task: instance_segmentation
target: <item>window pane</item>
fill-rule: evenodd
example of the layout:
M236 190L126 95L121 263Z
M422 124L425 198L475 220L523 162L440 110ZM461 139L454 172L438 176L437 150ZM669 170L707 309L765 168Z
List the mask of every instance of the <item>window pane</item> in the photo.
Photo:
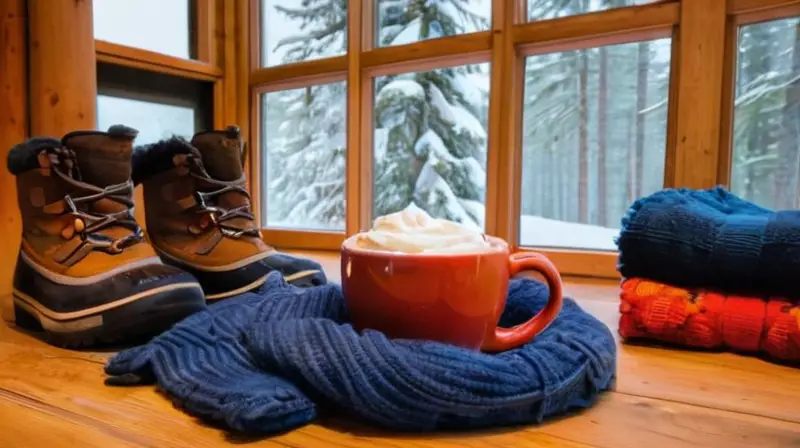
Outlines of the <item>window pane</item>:
M98 128L104 130L115 124L124 124L140 131L136 140L137 145L152 143L175 135L190 139L194 133L195 112L192 108L104 95L98 95L97 103L98 113Z
M346 89L344 81L264 94L261 96L262 134L262 189L266 191L265 197L263 222L269 227L344 231L345 215L346 146Z
M739 31L735 105L731 189L736 194L767 207L777 209L800 208L800 80L800 19L794 18L745 26Z
M136 140L136 145L152 143L175 135L190 139L195 132L210 129L212 113L212 94L213 84L125 67L100 63L98 69L97 127L103 130L114 124L123 124L140 130Z
M433 216L457 221L478 229L484 228L485 209L487 133L489 86L489 63L381 77L375 79L376 92L374 106L374 161L373 218L401 210L412 202Z
M528 0L528 16L530 20L536 20L549 19L606 10L619 7L631 6L652 3L660 0Z
M408 0L377 0L376 23L377 27L376 46L385 46L407 44L429 39L488 30L491 22L491 6L492 0L444 0L430 1Z
M193 33L194 24L190 7L191 0L93 0L93 19L94 35L97 39L147 50L187 59L192 58L194 52L190 37Z
M337 56L345 54L347 49L347 0L260 0L261 22L261 66L265 67Z
M621 218L633 200L663 188L670 61L670 39L540 55L527 58L522 135L523 144L520 245L603 250L615 250L614 237L618 234Z

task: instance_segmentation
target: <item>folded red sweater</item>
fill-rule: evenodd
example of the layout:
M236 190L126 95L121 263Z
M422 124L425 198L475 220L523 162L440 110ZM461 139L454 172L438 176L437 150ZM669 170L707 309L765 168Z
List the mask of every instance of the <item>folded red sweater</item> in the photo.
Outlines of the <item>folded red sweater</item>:
M742 352L763 352L781 361L800 362L800 301L793 302L779 298L762 298L725 295L707 291L682 289L640 278L631 278L622 282L619 334L624 338L637 338L657 340L684 346L712 349L724 348Z

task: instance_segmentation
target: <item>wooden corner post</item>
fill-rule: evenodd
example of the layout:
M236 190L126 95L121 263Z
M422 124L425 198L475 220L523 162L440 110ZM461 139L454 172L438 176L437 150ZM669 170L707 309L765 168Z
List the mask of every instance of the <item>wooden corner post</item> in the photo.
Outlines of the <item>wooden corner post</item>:
M25 0L2 0L0 4L0 157L4 162L10 148L24 139L27 135L28 119L27 115L26 82L25 26L26 18ZM0 201L0 232L3 236L0 240L0 300L11 293L13 272L21 236L21 220L17 206L15 181L3 162L0 171L0 188L3 192ZM5 304L0 303L0 309L6 310Z
M28 0L30 103L30 113L31 135L60 137L67 132L82 129L95 129L96 123L97 80L93 28L92 0L53 1L49 0Z

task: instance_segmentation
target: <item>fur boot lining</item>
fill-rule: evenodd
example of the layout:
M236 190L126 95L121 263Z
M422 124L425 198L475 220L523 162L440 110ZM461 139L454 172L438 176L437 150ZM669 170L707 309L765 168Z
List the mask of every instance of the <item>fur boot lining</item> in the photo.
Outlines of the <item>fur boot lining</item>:
M174 168L173 156L180 154L195 154L199 159L200 153L189 142L180 137L174 137L151 144L139 146L134 149L132 160L132 179L135 186L157 174Z
M35 137L27 140L18 144L11 148L7 156L7 168L10 173L16 176L27 171L40 168L39 162L37 158L39 152L43 149L60 147L61 143L58 139L47 137Z

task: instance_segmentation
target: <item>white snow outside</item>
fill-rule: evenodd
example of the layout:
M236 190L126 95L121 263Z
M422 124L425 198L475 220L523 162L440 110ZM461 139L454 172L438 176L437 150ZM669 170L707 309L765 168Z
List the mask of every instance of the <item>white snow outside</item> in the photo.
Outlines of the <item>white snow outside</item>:
M420 34L421 20L417 18L408 23L405 27L392 41L391 45L400 45L412 43L420 41Z
M191 108L162 103L151 102L99 94L97 97L98 129L105 130L111 126L122 123L132 127L139 131L136 141L137 145L149 144L176 135L190 140L195 131L195 111Z
M479 104L485 101L485 96L489 94L490 84L490 78L488 75L488 64L486 64L486 70L479 73L457 74L452 77L452 81L457 91L459 91L470 104Z
M408 97L417 97L423 99L425 98L425 93L424 89L420 84L413 80L403 79L396 79L383 87L378 94L375 102L377 103L381 101L384 96L394 92L399 92Z
M473 115L460 106L453 106L451 109L451 114L454 119L454 125L455 129L468 132L473 136L479 138L487 138L487 133L480 121Z
M531 247L551 247L600 250L607 251L616 251L617 247L613 240L619 235L619 229L607 228L594 225L567 222L529 215L522 215L520 222L520 245Z
M303 4L302 0L261 0L261 9L262 38L261 47L261 65L270 67L283 64L289 49L286 45L277 48L280 43L285 44L304 39L309 31L301 29L302 20L292 19L276 10L276 6L281 6L289 8L302 8ZM311 55L305 60L310 60L331 57L343 54L344 42L346 30L330 37L323 43L319 40L314 40L313 48L322 50L320 54ZM163 2L165 0L150 0Z
M184 59L190 58L190 19L189 0L143 0L131 1L109 0L94 0L92 7L93 11L93 32L96 39L161 53ZM149 28L159 32L147 32L144 28Z

